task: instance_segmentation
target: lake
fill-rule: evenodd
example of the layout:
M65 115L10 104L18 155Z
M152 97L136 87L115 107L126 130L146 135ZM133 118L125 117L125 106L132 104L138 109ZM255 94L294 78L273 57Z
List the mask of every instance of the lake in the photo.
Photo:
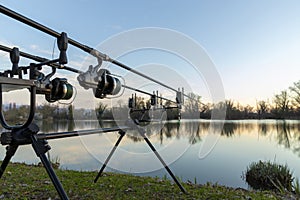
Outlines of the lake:
M186 181L201 183L211 182L233 187L249 188L242 177L249 163L260 160L267 161L274 161L280 164L287 164L295 176L300 177L300 121L294 120L248 120L226 121L221 131L217 131L214 127L218 127L219 121L199 120L182 120L181 122L173 121L163 124L155 124L145 127L149 139L176 176ZM50 154L51 160L59 160L62 169L84 170L93 171L99 169L120 135L115 132L54 140L48 140L51 147ZM119 146L108 165L105 171L136 174L134 175L169 177L162 165L143 139L135 131L128 131ZM39 123L42 133L50 132L99 128L98 121L84 121L48 123L44 121ZM12 160L16 162L39 163L38 159L30 146L21 146ZM104 122L103 127L112 127L116 125L112 122ZM5 154L5 148L0 146L0 157L3 158Z

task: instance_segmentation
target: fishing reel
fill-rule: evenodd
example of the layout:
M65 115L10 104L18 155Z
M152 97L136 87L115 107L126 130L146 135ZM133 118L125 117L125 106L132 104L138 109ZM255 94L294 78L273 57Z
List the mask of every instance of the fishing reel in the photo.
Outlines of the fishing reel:
M97 98L103 99L104 98L108 95L117 95L121 90L122 85L120 80L112 75L111 74L108 70L102 69L100 69L101 77L99 82L98 80L98 83L97 88L93 90L94 92L94 96Z
M46 94L45 95L45 99L49 102L54 102L60 100L66 100L71 99L71 98L73 95L73 86L67 82L67 79L63 78L56 78L52 80L50 84L46 85L48 86L46 87L50 89L50 93Z
M56 68L52 67L52 72L47 75L43 74L45 73L40 72L41 68L36 64L31 63L29 67L30 71L29 75L30 79L31 80L35 80L35 82L37 86L36 93L39 94L44 94L45 98L48 102L52 103L59 100L66 100L70 99L73 95L73 86L69 83L68 83L66 78L59 78L57 77L51 80L52 76L56 74Z
M111 74L109 70L105 69L100 69L101 63L94 67L93 66L89 66L88 72L82 73L76 78L81 86L85 89L93 88L94 96L101 99L106 98L110 98L110 96L118 97L121 95L118 95L120 92L122 88L122 84L121 79L124 83L125 81L121 77Z

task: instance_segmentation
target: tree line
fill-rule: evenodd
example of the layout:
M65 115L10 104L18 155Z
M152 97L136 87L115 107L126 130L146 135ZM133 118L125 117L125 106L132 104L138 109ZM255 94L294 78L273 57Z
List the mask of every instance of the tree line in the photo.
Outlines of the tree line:
M204 104L201 101L201 96L190 94L196 100L187 99L186 104L187 108L184 112L196 114L197 112L201 118L206 119L211 119L212 113L217 113L222 111L226 111L225 119L231 120L240 119L300 119L300 81L297 82L294 82L292 86L287 89L275 94L271 100L261 100L257 101L255 106L247 105L244 106L239 103L232 100L226 100L222 102L215 104L208 103Z
M42 104L36 107L35 118L35 120L73 120L74 116L73 110L73 106L71 105L60 107L58 105L47 103ZM6 121L16 123L22 123L22 121L26 121L29 115L30 109L29 105L22 105L18 106L14 103L9 103L3 110L3 114Z
M263 100L258 100L254 106L250 105L243 105L236 101L230 100L226 100L215 104L202 102L201 96L192 93L188 94L191 98L187 98L182 110L176 108L176 104L169 101L158 102L158 107L163 108L167 115L168 120L183 118L184 119L210 119L214 116L219 116L218 113L226 113L225 118L229 120L244 119L300 119L300 80L288 88L274 95L271 99ZM36 113L36 119L39 120L50 120L48 119L59 120L90 119L94 115L98 117L98 119L113 119L117 117L124 120L128 115L129 109L127 103L124 104L120 99L114 108L109 108L101 102L98 105L95 109L75 109L73 105L59 107L59 105L46 103L42 105L37 106ZM5 119L9 121L13 121L27 119L29 111L29 106L25 105L18 106L14 103L9 103L4 109L3 107ZM136 109L150 109L151 107L150 100L143 97L136 97Z

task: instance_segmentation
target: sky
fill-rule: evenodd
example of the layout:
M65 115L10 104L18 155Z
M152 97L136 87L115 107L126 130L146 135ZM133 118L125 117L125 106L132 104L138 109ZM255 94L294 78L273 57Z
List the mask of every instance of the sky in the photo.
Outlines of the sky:
M33 1L0 0L2 5L26 16L59 32L63 31L67 32L69 37L89 46L94 47L111 37L122 32L138 28L151 27L158 27L176 31L189 37L203 48L214 64L223 84L226 99L231 99L245 105L250 104L254 106L257 100L272 100L273 96L300 80L300 1L294 0L253 0L169 1L92 1L83 0L71 1ZM23 51L49 58L52 56L54 38L31 28L1 14L0 19L0 44L10 46L17 46ZM87 55L78 49L70 47L68 51L70 66L77 67ZM135 61L135 54L133 51L128 57L124 56L119 59L134 68L134 64L142 64ZM2 63L0 67L2 71L10 67L7 54L0 52L0 59ZM154 56L151 62L160 63L160 59L165 55L167 60L173 57L161 53L161 56ZM137 60L142 60L154 54L137 52ZM202 83L194 90L199 92L202 97L201 91ZM29 62L23 59L24 64ZM191 87L197 87L196 83Z

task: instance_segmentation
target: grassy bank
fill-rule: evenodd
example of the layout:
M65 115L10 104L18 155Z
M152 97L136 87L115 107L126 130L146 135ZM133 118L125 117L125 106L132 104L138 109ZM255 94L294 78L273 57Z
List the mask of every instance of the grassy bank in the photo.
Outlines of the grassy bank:
M140 177L128 175L109 173L105 173L94 185L93 180L98 172L82 172L67 170L55 170L64 187L70 199L286 199L287 196L283 197L271 192L261 192L230 188L211 184L201 185L182 183L189 193L188 195L181 193L177 186L169 180L163 180L158 178L144 177ZM29 165L14 163L10 163L5 173L0 181L0 199L59 199L59 198L44 168L34 165Z

